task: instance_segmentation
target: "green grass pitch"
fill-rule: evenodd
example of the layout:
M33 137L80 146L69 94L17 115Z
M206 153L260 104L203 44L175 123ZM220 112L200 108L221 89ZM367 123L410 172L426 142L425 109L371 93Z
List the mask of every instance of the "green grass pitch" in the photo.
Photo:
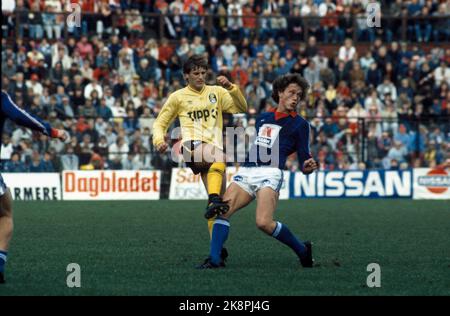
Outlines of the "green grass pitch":
M303 239L311 239L314 243L314 256L319 266L312 269L302 269L290 249L257 230L255 223L255 203L232 217L230 235L226 245L230 254L226 269L201 271L193 269L208 255L209 245L206 221L203 217L205 201L176 201L52 202L14 202L15 231L10 250L6 273L7 283L0 286L0 296L9 295L223 295L274 295L450 295L450 201L438 201L333 199L329 200L292 200L279 202L277 218ZM81 268L81 288L68 288L66 284L67 273L66 268L69 263L78 263ZM369 263L378 263L381 268L381 288L368 288L365 281L370 273L366 270Z

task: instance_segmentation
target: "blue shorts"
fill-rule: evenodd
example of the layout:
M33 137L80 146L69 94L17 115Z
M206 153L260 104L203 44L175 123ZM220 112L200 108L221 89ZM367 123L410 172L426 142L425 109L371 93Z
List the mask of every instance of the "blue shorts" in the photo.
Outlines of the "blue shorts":
M5 183L1 174L0 175L0 196L3 196L6 192L7 188Z

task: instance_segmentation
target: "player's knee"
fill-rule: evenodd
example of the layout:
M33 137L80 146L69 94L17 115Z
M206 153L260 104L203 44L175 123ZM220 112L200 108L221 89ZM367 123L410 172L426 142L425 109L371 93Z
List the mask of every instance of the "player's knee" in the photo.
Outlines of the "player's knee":
M269 220L265 218L257 218L256 220L256 224L257 228L269 235L272 234L273 230L273 220Z

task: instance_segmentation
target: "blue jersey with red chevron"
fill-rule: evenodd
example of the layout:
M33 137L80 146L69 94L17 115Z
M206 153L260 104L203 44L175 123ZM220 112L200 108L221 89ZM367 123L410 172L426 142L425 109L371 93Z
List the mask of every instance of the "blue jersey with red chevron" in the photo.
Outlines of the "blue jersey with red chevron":
M34 130L36 130L48 136L52 135L51 134L51 127L49 123L44 122L28 113L15 104L11 98L6 92L2 91L1 94L0 120L0 132L2 132L4 123L7 118L22 126L28 127ZM1 147L1 136L0 138L0 149Z
M298 159L300 168L302 168L305 161L312 157L310 151L310 127L309 123L295 112L288 114L283 113L273 110L259 115L255 123L256 131L255 138L247 156L244 166L250 167L253 166L268 166L277 167L280 169L285 169L287 157L296 152Z

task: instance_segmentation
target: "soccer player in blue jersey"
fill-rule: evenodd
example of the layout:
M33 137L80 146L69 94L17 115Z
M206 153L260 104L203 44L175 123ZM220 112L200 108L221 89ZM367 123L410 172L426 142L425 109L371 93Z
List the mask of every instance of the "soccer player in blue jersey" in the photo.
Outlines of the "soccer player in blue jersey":
M277 78L273 83L272 98L277 102L278 106L274 111L261 114L257 119L256 124L257 136L249 151L243 168L233 177L233 181L227 189L223 197L223 201L227 201L230 209L224 215L219 212L214 222L210 247L210 256L197 268L204 269L218 268L225 266L220 256L221 250L228 236L230 224L229 219L235 212L246 206L256 198L257 202L256 215L256 226L268 235L275 238L292 249L298 257L303 267L313 267L312 248L310 241L303 242L296 237L285 224L274 220L274 214L277 206L279 191L283 182L283 170L288 156L296 152L303 174L310 174L319 167L311 155L309 147L310 133L309 123L295 112L299 101L305 98L309 87L308 82L298 74L287 74Z
M4 123L7 118L22 126L31 128L53 138L58 138L66 142L70 139L68 133L60 129L52 128L49 123L47 123L31 115L16 105L8 94L2 91L1 96L0 121L0 130L2 133ZM4 283L4 269L7 258L7 253L12 235L13 231L12 198L10 191L6 186L0 173L0 283ZM1 136L0 138L0 148L1 146Z

